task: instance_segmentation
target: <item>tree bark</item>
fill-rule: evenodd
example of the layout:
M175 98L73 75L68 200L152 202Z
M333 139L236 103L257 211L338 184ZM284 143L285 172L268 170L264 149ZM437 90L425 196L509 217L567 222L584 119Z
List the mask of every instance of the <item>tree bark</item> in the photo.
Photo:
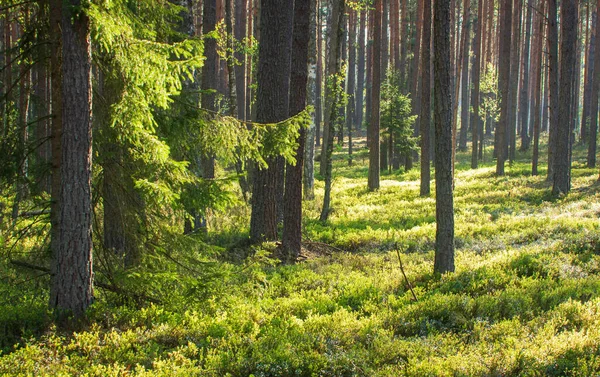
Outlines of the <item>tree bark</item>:
M306 129L301 128L299 134L295 165L287 164L286 171L284 205L284 215L282 239L282 245L284 252L284 260L294 263L301 252L302 228L302 179L303 163ZM290 116L296 115L306 109L308 74L308 57L310 18L310 0L295 0L293 23L290 87L289 107Z
M529 133L529 112L530 105L529 100L530 96L529 91L529 86L530 80L529 75L531 55L532 55L530 50L531 42L532 18L532 9L534 5L534 0L527 0L527 9L525 23L525 35L522 62L523 61L521 88L519 100L520 100L519 111L520 127L519 127L521 142L521 150L525 151L529 149L530 140Z
M60 26L62 42L62 135L60 175L61 180L59 220L60 225L52 267L53 276L50 292L50 305L60 316L72 315L76 318L84 316L86 310L92 302L93 293L92 252L92 206L91 199L92 137L91 108L92 104L90 27L89 18L82 12L74 13L81 8L81 0L52 1L52 7L60 6L62 10Z
M556 153L554 159L554 174L553 187L552 191L554 195L567 194L570 189L571 140L571 117L574 116L571 104L573 92L573 86L575 83L575 75L578 29L577 31L578 17L577 0L562 0L561 5L561 49L559 103L558 126L556 132Z
M597 34L600 29L600 22L597 21L595 31L596 36L595 41L594 57L593 62L593 67L590 67L593 72L590 109L591 118L590 116L589 140L587 158L587 166L591 168L596 167L596 158L598 119L598 104L599 102L598 95L600 88L600 35ZM597 10L600 10L600 0L598 0Z
M289 114L289 95L290 81L293 11L294 7L293 0L263 0L261 4L260 17L260 40L257 73L256 122L261 123L275 123L286 119ZM250 237L253 242L277 240L277 231L278 215L277 206L279 165L277 157L270 157L266 159L269 168L259 168L254 174Z
M509 128L510 116L510 81L511 43L512 9L512 0L501 0L501 11L499 37L499 72L498 76L500 100L500 119L497 126L497 143L495 147L497 159L496 174L500 176L504 175L504 165L506 157L505 148L507 139L506 135Z
M462 64L461 81L460 79L461 87L461 123L459 139L459 150L465 151L467 147L467 134L469 127L469 109L470 105L469 90L470 86L469 75L469 67L470 35L470 30L471 20L467 19L464 26L466 35L467 36L463 47L462 56L463 60Z
M548 72L549 76L548 80L549 100L549 125L548 162L547 177L549 181L554 181L554 161L556 146L556 136L558 125L559 92L558 81L559 77L558 54L558 40L557 17L557 7L556 0L548 0L547 42L548 44Z
M589 40L585 62L584 97L581 124L580 129L581 135L581 139L584 143L588 142L590 120L591 112L590 110L591 106L591 102L592 88L594 79L595 59L595 51L597 23L597 11L594 11L592 15L592 20L591 27L589 31L590 38Z
M473 50L474 57L473 72L472 103L473 111L471 115L472 135L472 145L471 168L476 169L478 166L478 144L479 134L482 130L482 121L479 114L480 88L480 79L482 64L481 65L482 57L481 49L483 29L485 25L484 18L484 7L483 0L478 0L478 13L475 40Z
M330 42L330 52L328 56L328 68L327 77L333 77L340 73L341 65L341 49L344 25L343 22L343 15L345 7L345 0L334 0L332 6L332 22L331 24L332 30ZM327 221L330 212L331 200L332 168L332 162L331 157L333 152L334 136L334 132L329 132L326 141L324 141L323 146L326 150L325 169L325 189L322 210L320 216L320 221ZM340 100L343 87L336 87L333 93L328 93L327 90L333 89L330 85L326 86L326 116L330 124L335 124L339 113L337 109Z
M436 234L434 272L440 274L454 271L454 214L452 186L453 186L452 151L452 125L450 45L450 25L449 6L450 0L436 0L434 7L434 70L435 74L434 87L434 103L435 143L436 147L435 160L436 200Z
M541 127L542 115L540 111L543 99L541 96L542 71L543 55L543 43L544 21L543 16L537 15L538 24L539 22L537 37L535 37L536 44L535 47L535 57L533 57L534 66L534 70L533 106L532 117L534 125L533 130L533 140L532 171L532 175L538 175L539 149L539 142ZM544 14L543 9L545 4L543 0L540 2L542 6L542 14Z
M421 169L420 192L421 197L430 195L430 140L431 118L431 74L430 70L431 60L431 17L432 11L431 4L432 0L424 0L423 15L423 33L421 53L421 83L422 81L420 114L421 158L420 165ZM450 104L451 99L447 99Z
M310 21L308 55L308 67L307 96L308 104L315 107L315 112L313 115L313 123L308 130L305 147L304 168L304 174L303 178L304 186L304 198L311 201L314 197L314 169L315 147L315 136L317 113L315 104L316 100L319 95L317 91L317 56L318 52L317 43L318 1L312 1L310 4Z
M353 139L352 141L353 123L355 120L355 98L356 60L356 11L349 9L349 34L348 48L349 54L347 86L347 96L346 119L346 125L348 136L348 165L351 166L353 161Z
M375 7L373 21L373 52L371 100L371 114L369 131L370 135L369 146L369 163L368 186L369 190L373 191L379 189L380 183L380 137L379 133L380 121L380 99L381 75L382 24L382 0L375 0Z
M356 98L355 113L356 117L355 124L358 130L363 128L363 117L365 76L365 35L367 12L362 10L360 13L360 20L358 38L357 44L358 48L358 52L356 56L357 62Z

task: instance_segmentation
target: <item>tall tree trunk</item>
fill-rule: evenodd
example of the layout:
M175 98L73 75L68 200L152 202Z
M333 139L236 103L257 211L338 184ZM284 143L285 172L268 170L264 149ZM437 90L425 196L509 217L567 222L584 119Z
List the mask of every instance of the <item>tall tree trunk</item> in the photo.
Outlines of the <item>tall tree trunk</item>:
M371 191L379 189L380 183L380 135L379 131L380 125L380 102L381 72L382 26L382 16L383 0L375 0L375 7L373 21L373 53L372 84L371 93L372 97L371 102L371 114L369 132L370 134L368 187Z
M508 125L506 129L509 154L508 153L509 160L512 164L516 157L516 129L518 108L518 91L520 64L520 59L521 47L520 49L521 31L522 0L515 0L515 4L512 23L511 56L510 69L509 108Z
M368 20L367 24L368 29L367 34L367 50L366 59L367 63L366 70L366 86L365 109L366 133L367 147L370 147L370 141L371 131L370 131L372 107L372 91L373 69L373 39L374 25L373 27L374 19L374 10L370 9L368 12Z
M389 17L389 12L390 0L382 0L382 16L381 39L381 61L380 88L382 83L385 83L387 79L387 72L389 64L389 51L390 47L388 35ZM389 145L389 139L386 134L380 135L380 171L384 171L388 170L388 163L390 156L388 156Z
M424 0L423 34L421 54L421 74L422 88L420 120L421 150L421 169L420 196L428 196L430 193L430 140L431 118L431 95L430 91L431 87L431 75L430 71L431 59L431 14L432 16L431 0ZM444 99L450 103L451 99ZM445 0L436 0L439 1L447 1Z
M581 124L580 129L581 135L581 139L584 143L588 143L588 129L590 124L592 87L594 79L595 59L595 51L597 23L597 11L594 11L592 15L592 20L589 35L590 35L585 62L584 97Z
M523 60L522 70L522 74L519 111L520 125L519 129L521 141L521 150L525 151L529 149L530 140L529 135L529 112L530 105L529 100L530 96L529 91L529 86L530 80L529 75L531 55L530 47L531 43L532 15L532 9L534 5L534 0L527 0L527 9L525 23L525 35L522 62Z
M561 49L559 103L558 126L556 132L556 147L554 161L554 172L553 187L552 191L554 195L563 194L567 194L570 189L571 140L571 117L574 116L571 104L573 92L573 85L575 85L575 68L577 59L576 55L577 51L578 23L578 12L576 0L563 0L561 3Z
M260 17L260 40L257 76L256 119L257 123L275 123L286 119L289 114L289 96L290 80L293 12L294 7L293 0L263 0L261 4ZM277 201L279 185L278 180L280 164L277 157L270 157L266 159L269 168L259 168L254 174L250 237L253 242L277 239L277 226L278 220Z
M307 99L309 105L315 107L316 98L320 95L317 91L317 56L318 52L317 43L321 43L317 39L318 15L317 17L318 7L318 1L312 1L310 4L310 22L309 35L308 58L308 64ZM313 122L308 131L305 145L304 172L303 180L304 184L304 195L305 199L312 200L314 197L314 169L315 147L315 135L317 114L316 109L313 115Z
M328 58L328 68L327 77L334 77L339 74L341 67L341 50L342 40L344 33L343 15L345 8L345 0L334 0L332 6L332 10L331 14L332 18L331 28L332 28L330 43L331 49ZM332 156L334 140L334 132L329 132L326 140L323 144L323 148L326 148L325 183L325 187L322 211L320 215L320 221L327 221L330 212L331 200L332 168ZM337 109L340 103L343 87L336 87L334 88L330 85L326 85L326 110L325 115L331 125L335 124L339 113ZM334 89L332 94L327 92Z
M282 239L282 246L284 250L284 261L293 262L300 256L302 233L301 225L302 221L302 180L303 162L306 130L301 127L298 139L298 147L296 151L296 165L286 164L286 171L284 205L284 215ZM293 24L290 88L295 88L290 91L289 104L290 117L296 115L306 108L307 96L309 42L310 32L310 0L295 0Z
M470 35L470 30L471 20L467 18L464 23L465 32L467 36L463 47L462 56L463 61L462 64L461 81L460 79L461 87L461 123L459 141L459 150L465 151L467 147L467 134L469 127L469 109L470 105L469 94L470 83L469 80L469 67Z
M537 36L535 38L536 43L535 48L535 57L532 56L534 64L534 72L533 105L532 118L534 126L533 129L533 138L532 175L538 175L539 149L539 142L541 127L542 115L540 111L541 104L543 100L541 96L542 69L543 57L543 44L544 20L542 16L537 15L536 18L539 24ZM544 8L545 2L542 0L538 2L541 4L542 9L541 13L544 14Z
M475 40L473 50L474 57L473 72L472 103L473 111L471 115L472 135L472 149L471 168L476 169L478 166L478 144L479 134L482 129L482 122L479 115L480 85L480 77L482 65L481 63L482 57L481 49L482 41L482 36L485 24L484 17L484 4L483 0L478 0L478 13Z
M589 140L587 158L587 166L591 168L595 167L596 163L596 158L598 119L598 105L599 101L598 96L600 88L600 36L598 33L600 30L600 22L597 21L595 27L595 35L596 33L593 66L589 68L593 71L592 84L590 110L591 115L590 119ZM600 11L600 0L598 0L597 11Z
M238 119L247 120L246 113L246 54L236 49L235 50L234 56L236 61L235 68L236 91L237 107L237 115ZM247 9L247 0L235 0L235 18L234 37L240 44L246 36L247 21L246 17Z
M50 306L61 315L72 315L76 317L82 317L92 301L93 294L92 249L92 206L91 199L92 137L91 108L92 102L90 25L88 16L80 10L82 5L80 0L52 1L51 7L61 7L62 11L60 26L61 30L62 48L62 155L60 170L61 186L59 199L60 203L59 218L60 225L52 267L53 272L50 293Z
M319 7L321 1L317 0L317 35L316 39L317 57L316 75L315 102L315 127L316 131L315 142L316 147L321 145L321 134L322 116L323 112L322 107L323 68L322 57L322 31L321 33L322 26Z
M452 107L452 167L454 171L456 147L457 126L458 120L458 102L460 86L460 80L458 80L458 73L462 71L464 47L468 40L468 30L463 22L460 41L457 44L458 46L456 70L455 69L457 79L454 86L454 94L452 98L454 99ZM470 17L470 0L464 0L463 7L464 12L463 16L463 20L468 20Z
M499 72L498 76L500 100L500 119L497 128L497 142L495 147L497 159L496 174L501 176L504 175L504 163L506 158L505 147L507 139L507 130L509 129L510 115L510 78L511 46L512 6L512 0L501 0L501 11L499 37Z
M413 115L416 115L417 117L414 123L414 136L418 137L420 133L420 122L421 90L422 84L420 78L421 75L420 70L422 64L420 63L421 55L422 36L423 16L423 4L424 0L417 0L417 5L415 18L416 22L416 33L414 39L415 40L414 45L411 72L411 79L412 79L410 88L411 100L411 104ZM411 157L418 161L419 152L415 150ZM411 161L406 163L412 165Z
M348 135L348 165L352 166L353 142L352 137L353 127L353 123L355 120L355 96L356 60L356 22L357 12L350 9L349 12L349 39L348 44L349 54L347 88L346 124Z
M408 27L409 17L407 7L407 0L401 0L401 24L400 39L402 42L400 53L400 69L399 67L400 74L402 93L407 93L408 91L406 76L407 45L409 44L408 31Z
M357 44L358 48L358 52L356 56L357 62L356 98L355 113L356 117L355 124L358 129L362 129L363 125L364 92L365 80L365 35L367 12L363 10L360 13L360 20L358 38Z
M549 100L549 125L548 162L547 177L549 181L554 181L554 161L556 146L556 135L558 127L559 90L558 83L559 76L558 55L558 38L557 15L557 7L556 0L548 0L547 42L548 44L548 71L549 76L548 80Z
M434 103L435 143L436 147L435 160L436 200L436 234L434 272L440 274L454 271L454 212L452 187L453 186L452 151L452 123L450 45L450 25L449 6L450 0L435 0L434 11L434 70L435 74L434 87Z

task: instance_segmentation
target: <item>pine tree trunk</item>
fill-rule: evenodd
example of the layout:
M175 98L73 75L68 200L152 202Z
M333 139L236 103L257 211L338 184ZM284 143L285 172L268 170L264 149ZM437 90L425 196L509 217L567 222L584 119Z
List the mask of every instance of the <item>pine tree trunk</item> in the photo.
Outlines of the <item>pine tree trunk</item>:
M578 20L577 0L563 0L561 3L561 39L560 50L561 48L559 103L558 126L556 131L556 135L554 165L554 174L553 187L552 191L554 195L567 194L570 189L571 140L571 120L574 115L572 110L572 105L573 85L575 85L576 67L577 40L578 34L577 26Z
M422 89L420 114L421 158L421 169L420 196L428 196L430 193L430 140L431 118L431 74L430 70L431 54L431 16L432 12L431 3L432 0L424 0L423 35L421 53L421 73ZM451 103L451 98L445 100Z
M322 107L323 68L322 59L322 41L321 28L322 28L319 8L320 0L317 0L317 34L316 41L317 55L315 101L315 130L316 134L315 139L315 146L321 146L321 134L322 116L323 112Z
M549 125L548 162L547 177L549 181L554 181L554 161L556 146L556 137L558 126L559 91L558 82L559 75L558 56L558 40L557 17L557 7L556 0L548 0L547 40L548 46L548 77L549 117Z
M480 88L480 82L482 54L481 52L482 40L482 36L485 24L484 19L484 7L483 0L478 0L478 12L475 41L473 49L474 59L473 70L472 105L473 111L471 115L472 135L472 149L471 168L476 169L478 166L478 143L479 135L482 130L482 121L479 114Z
M345 8L345 0L335 0L332 5L332 21L331 26L332 30L330 42L331 49L328 58L328 68L327 77L333 77L339 73L341 69L341 49L344 25L343 22L343 15ZM323 146L326 150L325 169L325 187L322 211L320 215L320 221L327 221L330 212L331 200L332 168L332 158L334 139L334 132L329 132L326 141L324 140ZM336 123L339 113L337 110L343 89L343 87L335 88L335 93L327 93L329 86L326 86L326 109L325 115L331 125Z
M256 118L257 123L275 123L286 119L289 114L289 98L291 59L293 8L293 0L262 0L260 14L260 38L257 75ZM270 157L266 159L269 168L259 168L254 174L250 237L253 242L277 239L277 232L278 214L277 205L280 186L278 174L283 165L279 157Z
M595 51L597 23L597 11L593 11L592 18L591 27L589 31L590 36L585 61L584 97L581 124L580 129L582 142L587 143L589 134L588 129L589 128L591 112L590 111L591 103L592 87L594 79L595 57ZM588 12L589 10L589 4L588 6Z
M521 142L521 150L525 151L529 149L530 140L529 133L529 110L530 106L529 99L530 98L529 87L530 80L529 75L531 55L531 47L532 11L534 4L534 0L527 0L527 9L525 23L525 35L522 62L523 61L521 88L519 100L520 100L519 111L520 127L519 127Z
M596 158L598 119L598 104L599 102L598 95L600 88L600 70L598 66L600 66L600 36L598 33L600 30L600 22L596 22L595 29L596 38L595 39L594 60L593 67L589 70L593 71L591 96L590 111L591 117L590 117L589 140L587 158L587 166L591 168L596 167ZM598 0L597 10L600 10L600 0Z
M52 7L60 6L62 10L60 26L62 42L62 135L60 175L61 185L59 200L60 204L58 219L60 225L52 267L53 274L50 292L50 305L60 316L67 315L82 317L92 301L93 293L92 278L92 205L91 201L92 135L91 110L92 100L90 27L89 18L82 12L73 15L82 5L79 0L53 1Z
M532 171L532 175L538 175L539 149L539 141L541 128L542 116L540 106L543 100L541 96L542 70L543 54L543 43L544 21L542 16L538 15L536 17L539 24L537 36L535 38L536 43L534 51L536 56L534 58L532 53L534 71L533 106L532 117L534 126L533 129L533 140ZM542 14L544 14L544 0L540 1L542 8Z
M513 15L512 25L513 35L511 41L510 81L509 108L508 125L506 129L507 135L508 150L509 152L508 156L511 163L516 159L516 129L518 108L518 91L520 64L521 45L521 30L522 0L515 0L515 5Z
M371 108L369 134L370 132L369 145L369 164L368 187L371 191L379 189L380 183L380 136L379 132L380 122L380 103L381 71L382 27L382 15L383 7L382 0L375 0L375 7L373 21L373 60L372 69Z
M511 43L512 9L512 0L501 0L501 10L499 36L499 72L498 76L500 99L500 119L496 129L497 135L497 142L495 146L497 159L496 174L501 176L504 175L504 163L506 159L505 147L507 140L507 132L509 128L510 116L510 84Z
M467 19L464 26L466 35L467 36L463 47L462 56L462 70L461 74L462 76L460 81L461 85L461 123L459 139L459 150L465 151L467 147L467 134L469 127L469 109L470 105L469 90L470 86L469 77L469 62L470 40L470 30L471 20Z
M236 61L235 68L236 93L237 107L237 117L241 120L246 120L246 66L245 62L246 58L245 54L236 49L234 55ZM247 12L247 0L235 0L235 17L234 36L237 41L241 43L245 37L247 24L246 14Z
M349 10L349 37L348 46L349 54L347 88L346 124L348 136L348 165L352 166L353 142L352 137L353 127L353 123L355 120L355 96L356 60L356 11Z
M282 239L282 245L284 252L284 260L294 263L300 254L301 249L302 231L301 227L302 221L302 180L303 162L306 130L301 128L299 134L295 165L287 164L286 171L284 205L284 215ZM294 7L291 66L290 87L294 89L290 91L289 106L290 116L296 115L306 109L307 96L309 43L310 15L310 0L294 0Z
M434 272L440 274L454 271L454 232L453 179L452 156L452 109L450 51L450 25L449 6L450 0L435 0L434 11L434 70L435 74L434 87L434 105L435 141L436 148L435 159L436 201L436 234Z
M358 38L357 44L358 48L358 52L356 57L357 63L356 97L355 113L356 117L355 124L357 129L362 129L363 125L364 103L365 70L365 39L366 19L367 15L366 11L360 11L360 20Z
M314 107L316 100L319 95L317 92L317 56L318 52L317 45L317 25L318 19L317 15L318 9L318 1L312 1L310 4L310 24L309 35L308 58L308 67L307 96L308 104ZM311 201L314 197L314 169L315 147L315 135L317 114L316 109L313 115L313 121L307 133L305 148L303 184L304 182L304 198Z

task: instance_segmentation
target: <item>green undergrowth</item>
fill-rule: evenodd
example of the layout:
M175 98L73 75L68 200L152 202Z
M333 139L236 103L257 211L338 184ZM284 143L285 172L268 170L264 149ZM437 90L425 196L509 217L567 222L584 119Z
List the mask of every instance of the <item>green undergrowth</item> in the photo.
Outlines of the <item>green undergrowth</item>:
M435 200L419 196L418 170L383 173L380 191L370 193L366 188L366 162L356 157L355 166L349 167L342 151L335 158L332 214L326 225L317 221L323 184L317 180L317 199L305 203L304 238L310 243L327 243L335 248L307 252L307 260L292 266L278 265L271 255L276 246L268 243L251 251L246 259L224 262L224 257L210 265L213 273L187 276L161 304L142 305L125 302L100 290L84 330L66 333L54 328L48 318L44 278L26 282L16 287L1 283L0 334L1 343L0 375L68 376L73 375L106 376L597 376L600 372L600 190L597 170L584 168L579 159L584 150L576 147L571 192L567 197L554 198L544 176L531 177L526 154L520 154L503 177L495 177L493 162L485 163L477 170L468 169L469 155L458 153L455 199L456 241L456 272L439 277L432 274L435 233ZM221 221L222 233L213 234L212 242L241 238L247 230L237 224L248 216L248 209L240 208ZM397 249L417 300L412 295L400 271ZM11 267L2 265L2 276L18 273Z

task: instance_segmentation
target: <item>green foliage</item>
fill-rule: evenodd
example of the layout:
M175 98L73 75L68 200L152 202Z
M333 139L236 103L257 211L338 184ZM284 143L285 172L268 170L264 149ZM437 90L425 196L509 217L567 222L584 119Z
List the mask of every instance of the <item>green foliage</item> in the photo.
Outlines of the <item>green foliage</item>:
M0 360L0 375L49 375L220 376L491 376L588 376L600 373L600 260L599 193L595 169L577 168L573 171L573 194L554 200L542 178L528 176L524 162L515 162L504 177L495 177L492 162L475 170L462 169L470 163L469 153L457 153L456 198L457 272L439 277L432 275L435 200L418 196L418 174L411 172L386 175L379 192L368 192L363 184L367 171L365 165L347 167L343 149L333 160L340 174L334 186L334 210L328 226L307 219L316 217L323 182L316 181L317 200L305 203L305 239L327 242L353 252L340 252L306 243L306 262L293 265L277 265L277 245L271 243L245 250L247 257L234 263L224 261L218 255L231 252L171 233L162 233L138 270L120 271L119 280L126 291L161 298L161 304L144 305L97 288L96 301L89 314L90 327L67 335L49 326L44 304L47 298L31 280L15 285L20 272L2 264L1 294L6 297L0 324L10 330ZM395 249L400 247L404 268L418 298L415 303L399 270ZM574 147L574 161L586 156L583 147Z
M413 125L417 117L416 115L412 115L411 102L410 97L401 93L399 72L390 71L382 88L381 109L381 127L383 132L387 131L393 137L394 143L401 154L407 154L418 149L418 138L413 136Z
M483 119L490 117L496 121L497 121L500 114L500 99L498 93L498 74L494 66L490 62L486 68L480 84L481 86L482 100L481 105L484 117Z

